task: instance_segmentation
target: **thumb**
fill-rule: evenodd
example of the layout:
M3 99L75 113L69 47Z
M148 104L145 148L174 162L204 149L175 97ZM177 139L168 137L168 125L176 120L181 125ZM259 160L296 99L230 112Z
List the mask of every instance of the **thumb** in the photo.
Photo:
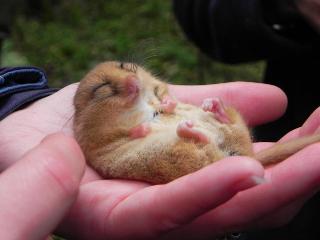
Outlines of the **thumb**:
M77 195L79 186L84 170L85 163L84 158L78 145L72 138L59 134L54 134L46 138L37 146L26 154L23 158L0 175L0 239L44 239L56 226L63 217L66 212L71 206Z

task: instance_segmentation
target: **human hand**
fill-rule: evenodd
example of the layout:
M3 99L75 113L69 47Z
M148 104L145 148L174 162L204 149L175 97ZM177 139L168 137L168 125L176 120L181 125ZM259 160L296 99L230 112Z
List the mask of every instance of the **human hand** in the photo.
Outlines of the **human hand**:
M297 8L300 12L310 23L319 33L320 31L320 11L319 13L320 7L320 0L294 0L297 7Z
M38 145L27 153L16 163L0 174L0 239L45 239L56 227L76 199L81 179L84 171L85 161L80 149L77 144L72 138L66 137L61 134L57 134L47 137Z
M85 176L78 200L66 219L60 226L60 232L79 239L103 238L110 237L115 239L130 236L145 238L156 237L170 231L167 237L175 236L180 230L176 232L172 229L182 229L180 233L184 235L182 228L200 215L205 215L230 198L239 191L255 185L250 176L262 176L262 167L256 162L247 158L234 157L220 162L166 185L156 186L131 181L103 180L88 167ZM59 131L72 135L72 119L73 112L72 99L76 89L76 85L71 85L56 94L41 100L22 110L12 114L0 123L0 154L5 160L0 163L0 169L4 169L19 159L24 153L37 144L48 134ZM214 96L220 97L225 103L235 106L243 115L249 124L253 126L279 117L283 112L286 105L286 99L284 95L278 88L268 85L252 83L229 83L213 85L185 87L171 86L170 91L181 100L196 104L201 103L201 99ZM210 227L210 236L216 234L221 230ZM234 187L240 181L248 182L242 186ZM185 95L192 90L192 96Z
M266 182L252 189L241 192L229 201L213 210L203 215L182 229L176 230L176 236L185 236L184 239L209 239L214 236L213 232L227 232L242 231L246 229L259 229L279 227L289 223L292 219L299 211L308 199L309 199L320 189L320 142L307 147L280 163L266 169L264 175ZM320 131L320 107L313 112L313 113L301 127L292 131L282 138L280 141L285 141L299 137L312 134ZM257 151L270 146L272 143L255 143L255 150Z
M5 169L19 159L29 150L37 145L46 135L58 132L62 132L69 136L73 136L72 124L74 111L73 102L73 97L77 88L78 84L71 84L51 96L41 99L21 110L13 113L0 122L0 156L2 156L0 163L0 172ZM253 126L271 121L279 117L284 113L286 106L286 97L282 91L276 87L270 85L254 83L235 82L221 84L197 86L170 86L171 94L175 95L181 101L197 105L201 105L203 99L215 96L220 97L225 103L233 106L241 112L250 126ZM186 94L186 92L192 92L192 94ZM258 110L263 108L263 112Z

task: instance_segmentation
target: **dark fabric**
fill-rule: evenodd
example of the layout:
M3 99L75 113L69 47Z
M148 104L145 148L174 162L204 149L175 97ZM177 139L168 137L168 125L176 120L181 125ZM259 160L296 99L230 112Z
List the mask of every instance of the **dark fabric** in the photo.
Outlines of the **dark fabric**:
M0 97L1 97L17 92L34 89L41 89L47 87L47 79L45 73L40 69L32 67L17 67L13 68L0 68Z
M11 113L20 108L36 100L50 95L56 92L58 90L49 88L48 89L30 90L22 92L18 92L7 96L8 97L0 97L0 120L4 119L7 116Z
M294 27L289 28L294 32L297 30L307 35L307 40L302 42L300 33L295 33L296 39L289 38L281 31L277 31L273 29L269 22L275 22L284 23L287 21L277 16L286 10L279 11L275 11L276 4L269 4L276 1L268 0L202 0L198 1L192 0L174 0L174 11L181 26L190 40L191 40L206 54L218 60L229 63L235 63L251 61L263 59L270 59L288 57L297 57L303 55L304 57L319 56L319 46L315 45L319 38L305 21L299 15L291 13L289 16L294 15ZM268 12L262 8L266 1L268 2ZM273 14L276 12L281 12L278 14ZM290 12L294 11L290 8Z
M202 0L198 1L192 0L174 0L174 11L181 26L188 38L196 44L207 55L217 60L227 63L238 63L259 60L267 60L267 67L264 82L281 87L289 97L289 104L286 115L279 121L256 129L255 133L257 140L271 141L276 140L286 132L300 126L306 118L319 104L320 97L315 86L318 77L317 70L320 65L320 37L298 13L292 5L292 1L286 0L279 4L277 0ZM277 22L283 27L279 30L272 27Z
M302 209L294 219L291 223L286 225L281 228L277 228L269 230L248 232L246 234L246 240L320 240L320 231L319 227L320 219L320 195L318 194L312 198L308 203L304 205ZM243 238L238 240L244 240Z
M312 112L319 106L320 100L318 85L320 61L320 37L298 12L293 3L294 0L174 0L173 8L178 21L188 38L202 51L213 59L227 63L239 63L260 60L267 60L267 65L264 82L278 86L287 94L289 103L286 114L279 120L254 129L257 140L271 141L276 140L289 131L301 125ZM320 239L320 229L318 225L320 221L320 198L319 194L306 204L298 216L286 226L274 230L260 231L245 234L248 240L278 239L285 240L313 240Z
M33 67L17 67L13 68L0 68L0 120L1 120L14 111L31 102L54 93L58 89L52 89L47 86L47 79L45 73L41 69Z
M276 140L285 134L289 131L302 125L304 122L310 115L320 104L320 95L318 90L320 73L319 75L320 59L319 61L302 58L293 58L295 59L277 60L269 60L264 82L278 86L283 89L288 97L288 107L284 116L277 121L263 125L255 129L255 135L258 140Z

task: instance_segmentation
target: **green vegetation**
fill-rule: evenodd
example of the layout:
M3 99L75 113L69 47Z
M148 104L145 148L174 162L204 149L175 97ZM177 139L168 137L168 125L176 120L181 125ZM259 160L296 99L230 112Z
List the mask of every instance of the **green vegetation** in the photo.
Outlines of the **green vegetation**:
M3 52L3 63L7 65L22 65L28 63L45 69L49 77L50 85L55 86L61 86L80 80L87 71L99 62L107 60L133 60L142 64L170 82L184 84L201 84L239 80L254 81L260 81L263 69L263 63L229 66L214 62L201 54L183 35L172 13L171 1L155 0L151 1L127 0L120 1L112 0L107 1L99 0L93 1L75 0L43 4L42 13L34 19L20 14L16 19L11 37L6 43Z

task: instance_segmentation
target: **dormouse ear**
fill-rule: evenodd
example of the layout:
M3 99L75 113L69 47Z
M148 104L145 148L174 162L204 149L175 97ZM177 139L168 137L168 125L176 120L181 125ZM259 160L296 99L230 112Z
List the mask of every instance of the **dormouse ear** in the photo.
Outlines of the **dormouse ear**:
M134 73L138 73L137 72L139 66L136 64L131 62L127 63L123 62L119 62L119 68L126 71Z
M155 96L159 98L159 99L163 99L164 97L169 95L169 93L168 89L167 84L166 84L162 82L161 82L154 87L154 92Z

